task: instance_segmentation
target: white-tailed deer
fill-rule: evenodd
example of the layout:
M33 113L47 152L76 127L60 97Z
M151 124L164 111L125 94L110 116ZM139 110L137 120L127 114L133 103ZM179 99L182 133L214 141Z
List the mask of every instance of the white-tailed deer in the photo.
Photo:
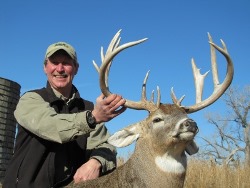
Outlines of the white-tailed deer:
M232 62L225 45L222 40L223 49L214 44L210 35L208 33L211 50L211 58L214 87L214 92L206 100L202 100L203 81L207 73L202 75L192 59L192 66L195 80L196 94L196 104L189 106L182 106L181 103L184 97L177 99L172 88L171 93L173 104L162 104L160 101L160 91L157 87L158 95L157 103L154 103L153 97L149 102L146 98L146 85L148 72L143 83L141 100L137 102L126 100L125 106L137 110L147 110L149 113L148 117L144 120L129 126L111 136L107 141L117 147L123 147L128 145L137 140L134 153L126 163L107 175L94 180L72 185L72 187L78 188L87 187L97 187L120 188L137 187L142 188L146 187L153 188L171 187L175 188L179 187L183 187L185 176L187 162L185 152L192 154L198 152L198 148L193 140L198 131L197 125L192 119L188 118L187 114L193 113L210 105L222 96L231 83L234 71ZM100 68L93 62L99 72L100 78L100 86L103 93L106 97L111 94L108 87L108 75L113 58L121 51L127 48L139 44L147 39L137 41L124 44L120 46L120 30L112 40L105 55L101 49L102 64ZM226 76L222 84L219 83L217 69L215 49L225 56L227 63L227 71Z

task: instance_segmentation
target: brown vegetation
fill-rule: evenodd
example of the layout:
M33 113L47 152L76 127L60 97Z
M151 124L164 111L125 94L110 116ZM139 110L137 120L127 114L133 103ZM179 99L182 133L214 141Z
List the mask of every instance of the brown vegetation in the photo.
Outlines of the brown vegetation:
M250 167L244 166L229 167L225 165L217 165L213 162L191 159L188 164L186 179L185 181L184 188L211 188L245 188L250 187Z
M184 188L246 188L250 187L250 167L244 166L229 167L225 165L218 165L212 162L193 159L190 159L188 162L187 172L185 181ZM118 157L118 166L124 164L127 160L122 157Z

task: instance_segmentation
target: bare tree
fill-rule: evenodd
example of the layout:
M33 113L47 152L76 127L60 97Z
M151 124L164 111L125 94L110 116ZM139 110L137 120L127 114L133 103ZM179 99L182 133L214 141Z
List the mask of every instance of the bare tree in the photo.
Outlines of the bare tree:
M215 126L215 132L212 137L208 138L202 137L202 139L206 144L200 147L200 156L214 159L216 163L233 164L238 163L244 161L245 165L250 165L250 116L249 112L250 108L250 86L247 86L241 90L235 87L231 87L225 94L224 99L227 110L225 115L215 114L210 113L205 115L209 123Z

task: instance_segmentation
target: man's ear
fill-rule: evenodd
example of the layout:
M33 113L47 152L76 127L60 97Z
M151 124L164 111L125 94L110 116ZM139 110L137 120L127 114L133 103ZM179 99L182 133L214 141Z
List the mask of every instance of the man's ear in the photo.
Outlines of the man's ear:
M78 73L79 65L78 63L75 63L76 70L75 71L75 75Z
M46 68L46 64L43 65L44 73L47 74Z

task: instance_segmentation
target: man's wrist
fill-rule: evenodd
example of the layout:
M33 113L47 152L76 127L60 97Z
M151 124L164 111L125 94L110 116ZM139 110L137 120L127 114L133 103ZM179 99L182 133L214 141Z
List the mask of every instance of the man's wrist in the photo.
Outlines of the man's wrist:
M99 175L103 174L102 173L102 164L100 160L95 157L92 157L88 160L92 160L95 161L96 166L99 170Z
M91 129L95 129L97 122L96 124L96 120L92 113L93 112L88 110L86 113L86 120L88 124L88 125Z

